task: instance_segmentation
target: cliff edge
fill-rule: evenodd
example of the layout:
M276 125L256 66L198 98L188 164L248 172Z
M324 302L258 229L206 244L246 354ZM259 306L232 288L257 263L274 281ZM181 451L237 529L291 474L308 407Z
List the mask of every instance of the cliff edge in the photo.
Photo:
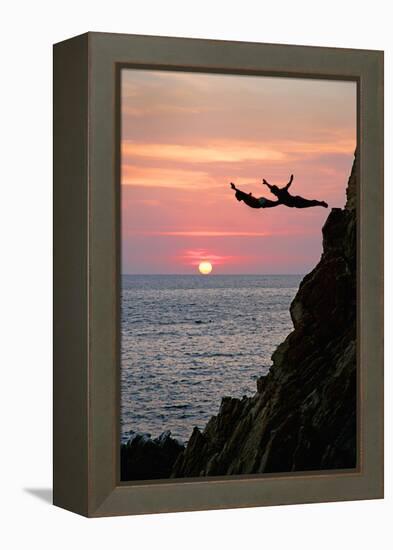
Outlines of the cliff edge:
M211 418L202 432L195 427L185 450L180 451L172 470L172 477L209 476L351 468L356 467L356 155L347 189L347 202L344 209L332 208L323 228L323 252L319 263L302 281L290 309L294 329L278 347L272 357L272 366L268 374L257 381L257 391L254 396L241 399L223 397L219 413Z

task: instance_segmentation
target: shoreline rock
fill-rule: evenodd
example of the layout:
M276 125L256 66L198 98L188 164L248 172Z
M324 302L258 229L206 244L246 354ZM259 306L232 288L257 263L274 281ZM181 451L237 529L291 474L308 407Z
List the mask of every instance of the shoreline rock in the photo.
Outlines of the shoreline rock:
M121 475L120 477L122 481L157 479L164 479L170 477L173 466L178 456L184 449L184 445L177 440L171 437L171 433L168 429L159 436L159 437L152 439L150 434L134 432L130 432L130 436L126 444L121 444Z

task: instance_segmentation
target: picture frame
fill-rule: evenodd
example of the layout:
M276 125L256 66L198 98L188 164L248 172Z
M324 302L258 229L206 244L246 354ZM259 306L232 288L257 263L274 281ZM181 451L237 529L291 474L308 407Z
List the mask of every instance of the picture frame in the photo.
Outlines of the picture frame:
M383 498L383 52L376 51L160 37L90 32L54 45L54 344L53 471L54 505L90 517L367 499ZM358 93L358 195L357 199L358 301L358 406L359 464L356 470L161 480L121 483L119 475L119 279L120 215L119 76L121 67L245 75L278 76L356 81Z

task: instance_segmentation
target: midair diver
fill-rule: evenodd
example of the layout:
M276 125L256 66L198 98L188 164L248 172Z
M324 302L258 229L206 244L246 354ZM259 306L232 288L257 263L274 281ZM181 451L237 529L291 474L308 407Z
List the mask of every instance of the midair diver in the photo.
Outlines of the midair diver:
M268 199L264 197L257 198L252 195L252 193L246 193L236 188L236 186L231 182L231 187L235 192L235 196L238 201L242 201L250 207L253 208L269 208L277 206L282 203L279 201L273 201Z
M238 201L242 201L250 207L255 208L268 208L277 206L281 204L291 208L306 208L320 206L328 209L328 204L324 201L312 200L303 198L303 197L291 195L288 190L293 181L293 176L292 174L289 181L284 187L280 188L278 186L269 184L264 178L262 183L267 186L272 193L277 197L278 201L272 201L264 197L256 198L250 193L248 194L236 188L233 183L230 184L232 189L236 191L235 195Z
M285 186L281 188L275 185L271 185L263 178L263 184L267 186L270 190L278 199L280 203L288 207L295 208L305 208L317 206L321 206L328 209L328 204L324 201L306 199L302 197L298 196L291 195L288 190L291 185L293 181L294 176L292 174L289 181Z

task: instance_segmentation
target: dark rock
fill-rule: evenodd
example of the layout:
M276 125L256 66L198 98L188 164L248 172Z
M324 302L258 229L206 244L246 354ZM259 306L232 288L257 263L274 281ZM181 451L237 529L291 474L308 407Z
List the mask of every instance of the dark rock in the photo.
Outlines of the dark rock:
M172 477L179 477L336 469L356 467L356 186L356 156L347 189L347 201L345 209L332 209L323 228L323 253L320 261L313 271L304 277L290 308L294 329L272 355L272 365L268 375L257 379L257 392L253 397L240 399L224 398L218 415L211 418L202 432L195 428L187 446L179 455L173 468Z
M262 393L265 387L266 387L267 377L268 376L262 376L258 378L256 382L257 390L258 393Z
M352 210L356 209L356 202L357 195L356 191L357 177L357 168L358 168L356 160L357 155L357 151L355 151L355 161L353 164L351 174L348 183L346 192L347 200L346 207L345 205L346 210Z
M127 443L121 445L121 481L157 479L164 479L169 477L175 462L180 452L184 449L184 445L171 437L171 431L165 431L158 438L152 439L150 434L144 434L131 432L130 437Z

